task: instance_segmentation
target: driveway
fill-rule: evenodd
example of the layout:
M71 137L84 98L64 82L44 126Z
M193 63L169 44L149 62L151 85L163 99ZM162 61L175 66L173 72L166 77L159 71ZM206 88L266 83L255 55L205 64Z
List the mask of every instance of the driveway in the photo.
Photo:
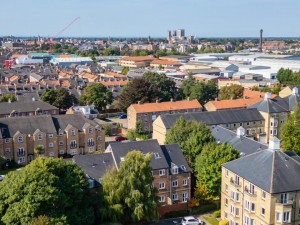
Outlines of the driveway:
M122 124L122 125L124 128L128 128L128 121L126 117L126 119L112 118L106 118L112 121L113 122L117 123Z

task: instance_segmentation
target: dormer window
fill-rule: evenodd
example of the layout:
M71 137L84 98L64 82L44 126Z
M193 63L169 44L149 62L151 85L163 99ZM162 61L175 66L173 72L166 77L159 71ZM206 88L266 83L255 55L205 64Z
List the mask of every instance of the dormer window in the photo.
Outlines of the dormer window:
M21 136L18 137L18 142L21 143L23 142L23 137Z
M10 139L5 139L5 143L10 143Z
M181 169L184 171L186 171L186 167L183 165L181 165Z
M120 157L121 162L125 161L125 158L124 157Z
M75 130L71 130L71 135L73 136L77 135L76 134Z
M159 153L156 152L154 153L155 159L161 158L160 157Z
M176 166L175 165L172 169L172 174L178 174L178 167Z

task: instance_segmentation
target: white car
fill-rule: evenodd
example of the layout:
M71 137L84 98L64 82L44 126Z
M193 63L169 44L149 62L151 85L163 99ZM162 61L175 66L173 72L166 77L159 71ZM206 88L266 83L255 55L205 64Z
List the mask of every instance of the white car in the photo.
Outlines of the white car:
M5 175L0 175L0 181L2 181L4 179Z
M192 216L187 216L189 217L184 217L182 220L181 224L184 225L201 225L203 224L201 220L196 218Z

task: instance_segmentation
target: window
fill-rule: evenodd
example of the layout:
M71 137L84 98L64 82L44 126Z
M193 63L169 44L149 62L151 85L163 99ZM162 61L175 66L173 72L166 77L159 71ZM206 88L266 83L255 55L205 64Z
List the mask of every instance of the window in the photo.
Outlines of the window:
M148 116L148 113L145 113L144 116Z
M244 201L244 208L249 211L250 211L250 203L246 198Z
M162 182L160 183L159 184L159 189L164 189L165 188L165 184L166 183Z
M240 123L240 126L243 126L243 123Z
M290 222L291 216L290 217L291 213L290 211L285 211L284 213L283 211L282 222Z
M253 121L253 125L257 124L256 123L256 121Z
M265 199L266 197L266 192L264 191L262 191L262 199Z
M61 153L61 155L65 153L65 151L64 150L60 150L59 153L60 155Z
M252 184L248 185L250 186L249 193L253 195L254 193L254 185Z
M255 203L252 202L251 205L251 209L250 207L251 212L255 212Z
M50 152L49 155L49 157L54 157L54 152Z
M120 161L122 162L126 160L125 159L124 157L120 157Z
M144 123L148 123L148 120L144 120Z
M165 174L165 169L161 169L160 171L159 169L159 176L164 176Z
M93 128L89 128L88 131L88 133L92 134L93 132Z
M236 202L240 202L240 194L241 193L237 192L235 194L235 200Z
M270 125L273 126L273 122L271 122Z
M262 128L259 128L259 133L262 134L263 133Z
M72 155L76 155L77 153L77 149L72 149L71 152Z
M270 134L272 135L273 134L273 130L270 130Z
M77 146L76 141L75 140L71 140L70 143L70 147L72 148L76 148Z
M227 212L224 212L224 217L227 218L228 218L228 216Z
M18 164L24 163L25 161L25 157L19 157L18 160Z
M161 196L159 196L159 202L165 202L165 196L163 195Z
M235 196L235 192L231 190L230 195L231 200L233 200L234 202Z
M183 165L181 165L180 168L184 171L186 171L186 167Z
M102 139L101 136L98 136L97 139L99 141L103 140Z
M248 127L250 124L250 122L245 123L247 124Z
M276 211L276 222L281 222L281 212Z
M53 143L49 143L49 147L52 148L54 147L54 144Z
M226 168L225 175L227 178L229 176L229 172Z
M179 194L176 193L172 194L172 200L178 200L178 195Z
M226 128L230 128L230 124L228 123L226 123Z
M288 202L288 193L282 193L281 195L281 199L280 203L285 204Z
M262 207L261 210L261 215L263 215L264 217L265 213L265 208Z
M18 148L18 156L25 156L25 149L21 147L22 148Z
M10 148L6 148L5 151L5 153L10 153Z
M227 207L228 203L228 198L225 198L225 204Z
M234 129L236 127L236 123L234 123L233 125Z
M43 138L42 134L38 134L38 138L36 139L40 140L43 140Z
M176 166L175 165L172 169L172 174L178 174L178 167Z
M188 193L187 192L183 192L182 195L182 202L187 202L188 198Z
M89 147L88 150L89 154L90 153L94 152L94 148L93 147Z
M64 144L64 142L63 141L59 141L59 146L65 145Z
M228 184L225 184L225 190L227 193L228 189Z
M172 180L172 187L178 187L178 180L174 180L173 182Z
M53 134L48 134L48 138L53 138Z
M187 179L183 179L182 184L183 186L187 186L188 185L187 180Z
M154 155L156 159L160 158L160 156L158 152L155 152Z
M21 143L23 142L23 137L21 136L18 137L18 142Z
M10 139L5 139L5 143L10 143Z
M71 130L71 135L73 136L77 135L76 134L75 130Z
M239 185L239 176L235 175L235 184L238 185Z
M89 138L87 143L89 147L90 146L93 146L94 145L93 138Z
M274 136L275 135L277 135L277 130L275 128L273 131Z
M230 212L233 216L235 213L235 207L232 205L230 205Z

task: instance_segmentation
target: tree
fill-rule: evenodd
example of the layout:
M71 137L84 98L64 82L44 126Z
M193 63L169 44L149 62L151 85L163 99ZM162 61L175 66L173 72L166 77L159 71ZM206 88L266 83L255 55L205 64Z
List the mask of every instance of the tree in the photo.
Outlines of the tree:
M172 144L177 143L181 148L186 159L190 167L194 170L196 157L201 153L203 146L207 143L214 141L210 131L205 125L205 124L194 121L189 120L189 121L185 120L181 117L175 123L166 137L166 144Z
M103 110L105 109L107 105L111 104L113 101L113 97L112 92L107 89L103 84L99 83L95 83L91 85L86 87L84 90L83 96L82 94L80 97L80 102L84 103L85 104L94 104L97 109L99 110Z
M287 121L283 124L281 134L280 136L281 140L281 145L284 150L288 151L292 151L298 155L300 155L300 109L300 105L298 102L295 106L294 110L288 117Z
M125 75L127 75L128 71L129 73L129 68L128 67L124 67L122 70L122 74Z
M129 106L138 102L144 103L149 102L155 102L156 100L163 101L169 101L173 98L175 100L181 98L181 95L176 86L175 82L163 74L151 73L145 73L142 78L136 78L131 80L128 84L122 91L118 98L119 106L122 111L126 111Z
M244 87L240 86L242 85L232 84L234 85L226 86L222 87L219 92L219 99L221 100L236 99L241 98L243 97Z
M69 93L69 91L63 88L60 88L56 90L51 89L47 89L41 96L41 100L50 104L62 110L66 110L78 102L78 101L75 96Z
M42 145L37 145L34 149L34 153L39 157L44 151L44 149Z
M15 102L16 101L16 97L12 94L6 94L1 98L0 102L8 102L10 99L11 102Z
M219 145L215 142L211 142L204 146L200 155L198 155L196 159L195 170L197 174L197 186L201 185L205 190L207 196L211 196L215 198L220 196L221 186L221 165L225 163L238 158L239 156L239 152L228 144L223 144Z
M289 69L286 69L282 68L277 72L277 76L276 76L278 81L281 83L285 84L289 82L290 80L291 82L292 76L293 71Z
M6 159L1 156L0 157L0 169L2 169L7 162L8 161L4 160Z
M4 224L31 224L32 219L37 217L43 215L54 221L63 221L64 217L67 223L54 223L57 224L72 224L76 225L87 224L93 224L94 220L94 212L88 187L84 172L75 164L70 162L66 162L62 159L46 158L39 157L21 170L8 173L7 177L0 184L0 221Z
M157 219L157 190L152 187L152 183L153 179L150 166L149 166L152 155L148 154L144 155L139 151L133 150L128 153L125 158L120 164L119 172L114 169L107 171L102 180L105 206L102 210L101 213L105 219L112 219L115 221L126 220L130 219L134 222L140 221L144 219L148 221L155 219Z

